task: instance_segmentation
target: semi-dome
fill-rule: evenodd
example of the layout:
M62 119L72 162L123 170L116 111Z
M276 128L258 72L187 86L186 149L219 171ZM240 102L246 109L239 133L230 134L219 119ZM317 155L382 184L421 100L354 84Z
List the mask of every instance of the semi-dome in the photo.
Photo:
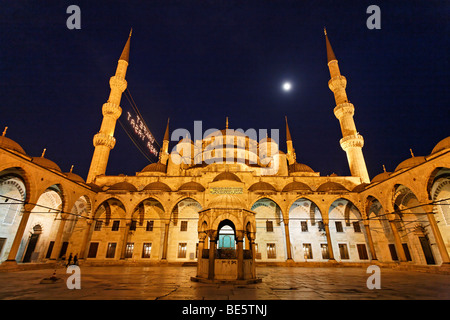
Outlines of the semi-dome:
M294 164L290 165L289 166L289 173L302 172L310 172L314 173L314 170L308 166L307 165L295 162Z
M213 179L213 182L227 180L232 181L241 182L241 181L238 176L233 173L229 172L222 172Z
M241 200L238 196L230 194L225 194L221 195L218 195L213 198L210 202L208 206L208 208L226 208L241 209L245 209L246 207L245 203Z
M166 169L167 167L166 165L161 163L162 162L155 162L157 163L153 163L146 166L141 172L157 172L166 173Z
M72 172L67 172L65 173L64 173L69 179L76 182L80 182L85 183L84 179L80 176Z
M275 187L268 183L266 182L260 181L250 186L248 190L252 192L255 191L271 191L275 192L277 191L275 188Z
M282 192L302 191L311 191L311 188L306 184L301 182L295 181L288 184L283 188Z
M196 182L192 181L185 183L179 187L178 191L197 191L201 192L205 191L205 188L200 184Z
M128 191L133 192L137 191L137 189L133 184L123 181L125 182L120 182L113 185L107 190L109 191Z
M395 170L396 171L403 169L407 169L418 165L424 163L426 160L424 156L415 156L405 160L398 165Z
M159 191L170 192L172 191L170 187L166 184L162 182L158 181L156 182L152 182L145 186L143 190Z
M432 154L433 154L445 149L450 149L450 136L446 138L445 138L438 143L433 149L431 153Z
M37 164L43 167L61 172L62 172L59 166L54 162L46 158L41 156L42 157L32 157L32 162Z
M329 181L319 186L317 190L315 191L319 192L338 191L348 191L344 186L338 183Z
M4 148L5 149L12 150L24 155L26 155L26 153L24 150L18 143L11 139L6 137L7 136L0 136L0 147Z

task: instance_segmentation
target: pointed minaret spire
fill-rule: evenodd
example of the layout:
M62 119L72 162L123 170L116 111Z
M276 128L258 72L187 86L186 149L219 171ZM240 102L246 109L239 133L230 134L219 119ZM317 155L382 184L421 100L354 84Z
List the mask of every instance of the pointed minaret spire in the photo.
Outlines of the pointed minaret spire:
M286 141L292 141L292 140L288 124L287 117L288 116L285 116L286 126Z
M130 41L132 33L132 27L129 34L129 36L123 50L121 55L119 59L119 60L123 60L127 62L129 62L130 43Z
M354 105L349 102L346 91L347 80L340 72L337 60L332 49L325 28L324 32L326 41L328 66L331 78L327 84L334 95L336 106L334 109L334 114L339 121L343 138L339 141L342 148L346 153L350 170L352 176L359 177L363 183L370 183L369 177L362 150L364 143L364 139L363 138L356 129L356 127L353 116L355 110Z
M98 175L105 175L110 152L114 148L116 141L114 135L116 123L122 112L120 105L122 95L127 87L127 82L125 78L128 66L131 31L119 60L118 61L115 75L111 77L109 82L110 88L110 94L107 101L102 108L103 120L99 132L94 135L93 144L95 148L86 182L89 183L93 182Z
M170 135L169 132L169 122L170 118L168 118L164 137L163 142L163 143L159 157L160 157L159 162L166 165L169 158L169 152L168 154L169 146Z
M2 136L5 136L7 131L8 127L6 126L2 134Z
M167 123L165 134L163 140L164 141L169 141L170 137L169 139L169 124L170 118L168 118Z
M296 162L296 158L295 149L293 148L293 144L290 132L288 125L287 116L285 116L286 126L286 134L287 154L287 159L290 165L294 164Z
M42 153L41 155L42 159L44 157L46 152L46 148L44 148Z
M229 127L229 124L228 117L226 117L226 129L230 128Z
M330 61L337 60L333 50L330 42L327 35L326 29L324 26L324 32L326 41L327 59L328 64Z

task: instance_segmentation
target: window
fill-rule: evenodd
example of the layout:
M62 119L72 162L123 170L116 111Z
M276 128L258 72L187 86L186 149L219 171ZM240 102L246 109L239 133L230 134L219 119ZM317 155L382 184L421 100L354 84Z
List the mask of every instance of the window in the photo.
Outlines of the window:
M343 232L343 228L342 223L341 221L335 221L336 231L337 232Z
M125 258L132 258L134 246L134 243L127 243L125 253Z
M304 232L308 232L308 226L307 221L301 221L301 231Z
M328 259L330 258L328 248L328 244L321 244L322 258L324 259Z
M118 231L119 230L120 222L119 220L115 220L114 222L113 220L112 229L110 230L114 231Z
M266 223L266 232L273 232L273 221L271 221L267 220Z
M99 243L97 242L91 242L90 245L88 253L88 258L96 258L98 247Z
M44 257L47 259L48 259L52 256L51 255L54 245L55 242L54 241L50 241L46 256ZM0 251L1 253L1 249Z
M147 221L146 231L153 231L154 223L153 219L152 221Z
M312 248L311 249L311 244L307 243L304 243L303 245L304 255L305 259L313 259Z
M135 231L136 229L137 221L135 220L131 220L130 227L129 231L130 230L131 231Z
M349 259L349 255L348 251L347 244L338 244L339 248L339 249L341 260L344 260Z
M180 231L187 231L188 223L188 221L181 221L180 227Z
M118 244L114 243L108 243L107 251L106 256L106 258L114 258L115 254L116 246Z
M412 260L409 249L407 243L402 243L402 246L404 250L407 261L412 261Z
M398 258L395 246L394 244L389 244L389 248L391 255L391 257L393 261L397 261L398 259Z
M150 258L151 254L151 252L152 244L150 243L144 243L143 245L142 258Z
M270 259L275 259L276 257L276 244L274 243L267 243L267 258Z
M318 221L318 230L321 231L325 231L325 226L323 222L324 221Z
M353 222L353 224L354 232L361 233L361 229L359 221L357 221Z
M179 243L178 248L178 258L186 258L186 255L187 243Z
M102 222L104 221L101 220L97 220L95 224L94 232L95 231L101 231L102 226Z
M366 249L366 245L364 244L357 244L357 248L360 260L368 260L368 254Z

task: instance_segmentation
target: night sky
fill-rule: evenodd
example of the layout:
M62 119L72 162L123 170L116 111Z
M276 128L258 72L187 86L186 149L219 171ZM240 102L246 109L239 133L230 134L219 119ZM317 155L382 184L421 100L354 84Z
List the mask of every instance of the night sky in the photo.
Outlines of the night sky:
M199 1L77 1L9 1L2 4L0 15L0 95L0 128L8 127L7 136L20 144L30 156L40 156L43 148L47 148L46 157L57 163L65 173L74 165L74 172L86 178L93 152L92 138L99 130L102 118L101 109L110 94L109 79L113 75L131 27L133 31L127 79L130 92L153 134L161 145L168 116L172 130L179 128L193 129L194 120L203 120L203 129L225 128L225 117L229 117L230 128L280 129L281 149L285 151L285 114L288 118L298 162L306 164L322 174L350 175L346 156L338 142L342 137L338 121L333 114L334 98L327 85L329 78L323 29L325 25L343 76L347 77L347 97L355 106L355 124L365 140L363 151L371 179L382 170L383 163L390 172L402 161L410 157L410 147L416 156L428 155L438 142L449 135L449 41L450 1L233 1L229 0ZM115 136L118 142L110 155L107 173L133 175L149 163L117 123ZM67 6L77 4L81 10L81 30L70 30L66 28ZM366 7L375 3L381 8L381 30L368 30ZM293 90L287 94L280 89L284 80L292 80ZM122 104L128 103L123 96Z

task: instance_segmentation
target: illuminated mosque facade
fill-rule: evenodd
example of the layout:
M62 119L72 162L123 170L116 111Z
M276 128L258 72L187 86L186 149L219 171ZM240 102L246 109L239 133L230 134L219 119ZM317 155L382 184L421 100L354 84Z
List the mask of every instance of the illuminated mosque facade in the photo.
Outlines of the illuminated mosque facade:
M149 164L134 176L106 176L109 154L115 145L114 130L122 111L120 105L122 94L127 87L126 74L129 62L131 33L119 59L115 75L110 78L110 96L102 108L103 120L99 131L93 138L94 150L88 175L86 180L72 172L62 172L58 165L45 157L45 152L39 157L29 156L19 144L8 137L5 130L0 139L0 262L5 266L26 263L50 263L72 254L77 256L81 265L178 263L197 265L197 278L202 279L254 279L256 264L291 265L309 263L313 266L344 263L376 263L390 265L424 265L447 266L450 261L450 136L437 143L428 155L411 157L400 163L393 172L383 172L370 179L362 151L364 140L356 128L353 116L356 108L348 100L346 92L347 81L340 71L337 59L325 31L328 66L330 77L328 85L335 98L334 112L342 131L340 144L348 159L351 176L322 176L297 158L287 119L285 128L287 151L279 151L277 141L267 136L259 140L247 133L231 129L227 126L195 141L185 137L169 151L170 131L168 122L158 162Z

